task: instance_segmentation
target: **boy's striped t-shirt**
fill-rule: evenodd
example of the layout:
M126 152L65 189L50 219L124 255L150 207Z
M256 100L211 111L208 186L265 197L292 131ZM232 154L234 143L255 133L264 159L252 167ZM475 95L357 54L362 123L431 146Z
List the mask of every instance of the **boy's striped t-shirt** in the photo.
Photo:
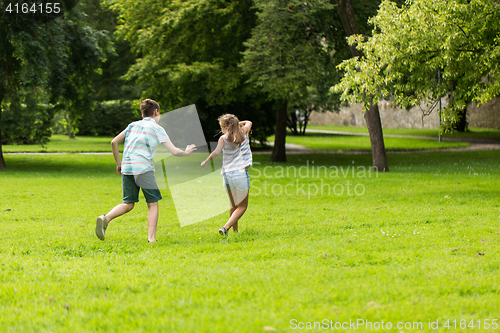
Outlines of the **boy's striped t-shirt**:
M168 136L163 127L159 126L153 118L147 117L142 120L134 122L129 124L126 129L121 133L125 135L124 150L122 160L121 172L125 175L136 175L155 170L153 162L153 158L157 147L161 143L170 141Z
M249 143L249 139L246 135L243 142L239 145L227 141L227 134L222 136L225 142L223 150L223 165L221 170L221 174L232 171L240 170L252 165L252 154Z

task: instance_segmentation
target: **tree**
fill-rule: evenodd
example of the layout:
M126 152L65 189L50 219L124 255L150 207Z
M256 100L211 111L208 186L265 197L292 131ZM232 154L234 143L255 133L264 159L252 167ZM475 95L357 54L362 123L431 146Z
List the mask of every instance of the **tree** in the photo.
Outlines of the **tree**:
M26 105L35 106L41 101L34 102L35 96L46 102L49 96L40 88L46 86L48 82L48 74L53 66L60 58L59 54L52 52L51 48L59 46L61 41L59 37L61 32L60 20L43 21L28 14L18 14L6 11L8 3L1 1L0 6L0 11L3 15L0 24L0 169L5 169L5 163L1 146L4 142L13 140L12 133L20 132L15 129L21 127L25 131L30 133L28 137L22 137L20 142L24 142L28 139L32 142L41 143L47 140L50 131L43 130L39 131L35 125L38 121L44 129L47 124L47 118L52 110L48 108L39 110L43 113L38 117L26 114ZM3 121L4 116L8 122ZM4 136L10 133L9 137Z
M373 95L365 95L366 101L365 106L366 108L364 117L366 121L370 138L373 164L378 170L389 171L385 148L378 104L378 100L375 100ZM347 37L360 34L359 33L352 0L333 0L337 5L338 11L342 21ZM362 52L352 40L349 44L353 59L363 58L364 56ZM359 75L364 75L361 71ZM345 101L345 94L343 94L344 99Z
M244 49L243 42L247 40L255 23L255 14L250 1L229 1L195 0L188 2L112 0L109 6L118 13L120 25L116 28L119 37L129 42L138 57L137 62L130 69L126 77L138 83L143 88L143 97L153 98L159 102L163 110L170 110L192 104L196 104L207 141L213 140L213 134L219 129L216 119L223 113L236 113L239 117L252 120L254 124L253 136L263 143L272 131L274 120L269 111L274 103L251 85L246 83L247 79L238 66Z
M81 0L78 5L80 9L84 14L84 22L94 30L106 35L109 40L108 47L105 53L105 58L100 67L102 71L102 75L94 75L94 80L92 84L95 100L99 102L125 100L138 100L141 96L141 86L135 84L131 81L123 78L131 66L136 63L136 54L131 51L131 45L126 41L122 39L118 39L115 33L118 23L118 15L100 0ZM113 44L113 50L109 50L109 44Z
M59 51L63 54L62 59L58 67L53 69L51 75L51 97L52 103L56 104L56 108L64 110L67 115L69 137L73 139L78 129L78 124L81 118L90 116L95 101L93 88L95 80L100 77L102 63L106 60L106 55L114 52L107 30L95 30L88 25L85 14L81 11L80 6L77 7L65 14L64 19L61 23L63 30L62 42L65 48Z
M297 0L256 0L255 5L258 12L258 23L252 32L252 36L245 44L246 48L241 66L246 74L250 77L249 82L254 83L280 104L276 111L276 124L275 139L271 161L286 161L286 152L285 148L287 123L293 129L296 123L292 114L292 120L288 119L288 109L306 109L313 106L320 107L332 104L332 98L327 94L313 94L319 90L326 87L336 73L335 66L335 52L336 42L342 38L338 35L337 22L334 18L335 7L326 0L315 0L306 2Z
M486 0L458 1L453 0L413 0L400 7L389 1L383 1L377 14L371 21L374 27L372 37L352 36L349 41L364 53L364 57L358 57L345 61L341 67L347 72L341 83L335 89L343 93L342 98L354 102L369 102L391 97L396 105L407 108L428 100L430 107L447 95L450 101L443 111L443 130L460 124L463 130L466 124L465 111L468 104L472 101L483 103L500 93L500 83L498 76L500 65L500 38L498 34L500 27L500 7L497 2ZM438 71L441 77L438 81Z
M60 11L58 15L8 12L8 2L0 2L0 10L3 14L0 24L0 169L6 169L1 146L4 142L29 143L45 143L51 135L50 124L54 109L53 105L59 102L59 96L68 96L68 91L85 89L79 76L89 68L88 63L92 64L92 59L98 59L100 51L95 33L89 28L78 24L78 10L72 10L77 1L67 1L61 4ZM71 70L70 65L82 67Z

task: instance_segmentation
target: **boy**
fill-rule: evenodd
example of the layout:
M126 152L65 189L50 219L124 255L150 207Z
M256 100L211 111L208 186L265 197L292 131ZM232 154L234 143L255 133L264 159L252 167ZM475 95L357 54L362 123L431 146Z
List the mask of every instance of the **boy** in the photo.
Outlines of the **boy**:
M155 180L153 159L157 146L162 143L174 156L188 156L196 149L194 145L188 145L184 152L173 145L163 127L157 124L160 118L158 103L150 99L146 99L141 102L140 108L143 120L134 122L128 125L126 129L114 138L111 143L112 151L117 167L117 173L122 176L123 203L116 206L107 214L99 216L96 223L96 234L99 239L104 240L107 227L113 219L131 211L138 200L139 188L143 191L148 207L148 242L156 242L156 234L159 211L158 202L162 197ZM124 141L123 162L120 158L118 144Z

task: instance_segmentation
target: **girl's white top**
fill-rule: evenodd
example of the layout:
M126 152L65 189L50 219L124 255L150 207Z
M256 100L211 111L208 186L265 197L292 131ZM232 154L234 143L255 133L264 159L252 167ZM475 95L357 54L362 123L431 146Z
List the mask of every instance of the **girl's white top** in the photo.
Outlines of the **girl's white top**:
M241 170L247 167L252 165L252 154L249 143L249 139L245 134L244 141L239 145L227 141L227 133L221 137L224 139L223 158L223 163L221 171L221 175L227 172Z

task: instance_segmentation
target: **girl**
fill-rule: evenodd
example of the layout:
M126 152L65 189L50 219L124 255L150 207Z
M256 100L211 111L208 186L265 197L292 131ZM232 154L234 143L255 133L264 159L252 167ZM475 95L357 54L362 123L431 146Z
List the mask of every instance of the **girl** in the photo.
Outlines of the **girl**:
M231 114L225 114L218 118L219 124L223 135L219 138L217 147L201 165L203 167L222 152L223 154L223 163L221 173L223 176L223 185L227 192L230 203L230 217L228 221L218 232L222 235L226 235L232 226L234 232L238 233L238 221L247 209L248 203L248 193L250 186L248 167L252 165L252 154L250 149L248 136L252 126L252 122L248 121L239 121L237 117Z

